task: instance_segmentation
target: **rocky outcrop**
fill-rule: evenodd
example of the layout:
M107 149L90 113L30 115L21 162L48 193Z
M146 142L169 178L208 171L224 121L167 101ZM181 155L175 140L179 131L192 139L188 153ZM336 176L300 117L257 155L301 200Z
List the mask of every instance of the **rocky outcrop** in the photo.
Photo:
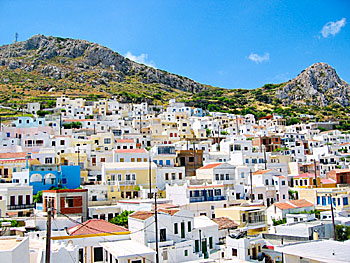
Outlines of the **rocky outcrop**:
M350 92L350 88L348 83L341 79L339 77L334 69L326 63L315 63L301 72L296 78L288 82L279 90L278 90L276 95L285 105L296 104L327 106L333 103L336 103L345 106L349 106L350 102L349 98Z
M140 64L132 61L126 58L110 49L97 44L82 40L54 37L40 35L36 35L25 41L0 47L0 65L6 66L12 70L19 68L28 71L36 70L48 77L56 79L63 79L68 76L72 77L74 81L81 83L87 82L84 78L84 73L93 73L96 77L93 82L109 86L108 85L110 81L119 82L123 82L127 76L132 76L136 75L141 82L149 84L156 83L188 92L196 92L205 89L205 85L200 84L190 79ZM53 66L52 62L55 62Z

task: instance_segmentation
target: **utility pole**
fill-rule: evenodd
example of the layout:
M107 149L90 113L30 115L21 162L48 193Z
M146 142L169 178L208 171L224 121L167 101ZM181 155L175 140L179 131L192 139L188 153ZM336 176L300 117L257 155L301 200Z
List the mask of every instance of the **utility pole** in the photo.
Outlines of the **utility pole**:
M78 152L77 150L78 156L77 155L78 158L78 164L80 167L80 150L78 145Z
M316 189L317 187L317 179L316 164L316 159L314 159L314 169L315 183Z
M140 115L139 125L140 135L141 133L141 110L140 108L140 112L139 116Z
M155 232L156 238L155 236L156 246L156 263L159 263L159 256L158 239L158 225L157 208L157 193L155 193L155 221Z
M267 166L266 153L266 146L263 147L264 151L264 166L265 170L267 170Z
M250 189L251 187L250 192L250 197L252 204L253 202L253 191L252 176L252 172L250 169Z
M94 131L93 129L95 135L96 133L96 124L94 122Z
M194 157L193 162L193 176L196 176L196 165L195 167L196 159L195 144L195 142L193 142L193 159Z
M62 135L62 114L60 111L60 124L59 122L60 130L60 135Z
M47 211L47 225L46 242L46 246L45 263L50 263L51 245L51 216L52 210L51 201L49 198L49 201Z
M238 122L238 118L236 114L236 123L237 135L240 135L239 127Z
M152 198L152 176L151 171L152 173L151 166L151 153L150 151L152 150L149 150L149 172L148 170L149 176L149 198Z
M331 214L332 218L333 232L333 237L335 241L336 239L336 233L335 224L334 215L333 206L333 202L332 198L333 199L331 194L329 194L329 196L331 200L330 199L331 203Z
M218 143L217 150L220 151L220 140L219 136L220 128L220 122L218 122L218 134L217 139Z

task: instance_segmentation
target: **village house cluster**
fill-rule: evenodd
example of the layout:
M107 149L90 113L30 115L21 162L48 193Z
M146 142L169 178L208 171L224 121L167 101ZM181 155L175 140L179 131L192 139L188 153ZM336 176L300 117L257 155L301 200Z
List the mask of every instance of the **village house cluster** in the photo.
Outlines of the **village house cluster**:
M188 106L173 99L162 105L122 103L115 99L102 99L95 101L63 96L56 99L56 107L47 110L49 114L39 117L40 103L29 103L26 110L34 117L19 117L14 120L2 120L0 136L0 213L1 219L0 262L45 263L48 221L50 221L50 255L52 263L72 262L141 263L160 262L282 262L342 262L350 257L350 241L340 242L336 226L350 227L350 134L333 129L334 123L312 121L312 116L299 116L310 120L304 123L287 126L287 119L276 114L258 119L252 114L242 115L207 111ZM127 223L117 225L113 219L129 212Z

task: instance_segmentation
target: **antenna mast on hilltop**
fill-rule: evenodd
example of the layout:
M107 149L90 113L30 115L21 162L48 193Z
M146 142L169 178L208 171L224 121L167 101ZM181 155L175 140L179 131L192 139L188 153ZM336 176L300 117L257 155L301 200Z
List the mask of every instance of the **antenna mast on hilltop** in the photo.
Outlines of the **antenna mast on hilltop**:
M18 33L16 32L15 34L15 38L14 43L17 43L18 39Z

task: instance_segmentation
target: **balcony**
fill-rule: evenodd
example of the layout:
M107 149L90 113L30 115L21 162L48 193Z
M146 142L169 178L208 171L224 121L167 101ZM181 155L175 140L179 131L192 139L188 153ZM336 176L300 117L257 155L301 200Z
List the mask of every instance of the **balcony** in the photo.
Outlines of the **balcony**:
M7 208L9 210L15 210L28 209L35 208L35 203L33 203L31 204L14 205L8 205Z
M210 196L204 197L206 196L200 196L198 197L190 197L190 203L197 202L214 201L219 201L226 200L225 196L213 196L215 197Z

